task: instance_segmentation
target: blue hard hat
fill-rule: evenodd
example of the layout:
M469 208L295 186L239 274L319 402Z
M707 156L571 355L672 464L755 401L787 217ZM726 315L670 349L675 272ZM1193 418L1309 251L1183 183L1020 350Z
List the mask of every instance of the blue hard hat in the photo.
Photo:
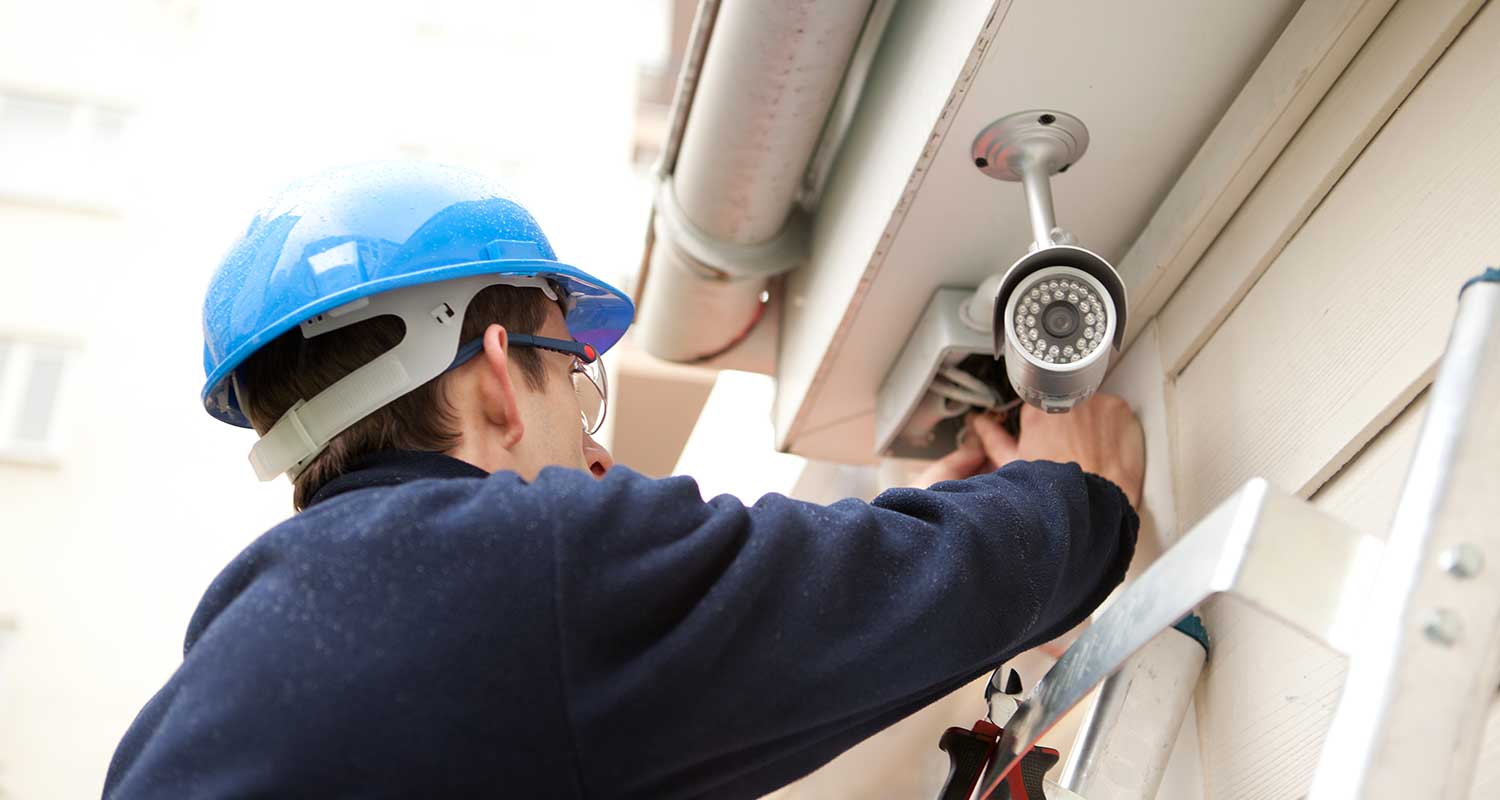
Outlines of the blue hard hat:
M366 297L399 288L483 274L543 277L568 294L566 322L572 336L603 354L621 338L634 317L634 305L623 292L577 268L559 262L543 231L526 209L492 181L462 170L416 162L385 162L340 168L288 187L255 217L245 234L232 246L211 280L204 303L204 364L207 380L201 395L206 409L214 418L249 428L229 376L256 350L308 319Z

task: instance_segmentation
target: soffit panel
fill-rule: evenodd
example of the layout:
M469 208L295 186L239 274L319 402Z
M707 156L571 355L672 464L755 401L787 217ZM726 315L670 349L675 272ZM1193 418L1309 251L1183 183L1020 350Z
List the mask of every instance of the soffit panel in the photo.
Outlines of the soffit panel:
M787 357L787 348L819 348L823 378L814 381L790 428L790 449L808 456L856 462L872 459L872 417L878 388L933 292L943 286L971 287L1024 253L1030 240L1020 185L988 179L973 166L968 149L976 133L992 120L1012 112L1036 108L1060 109L1079 116L1091 130L1088 154L1053 183L1058 220L1086 246L1117 263L1297 9L1295 0L1222 4L1188 4L1167 0L1109 3L1051 0L1016 0L998 7L1003 16L948 130L880 261L859 265L863 273L857 280L798 279L789 283L791 309L842 310L864 290L858 309L827 341L783 342L783 366L799 359ZM841 163L837 169L911 170L911 162L876 165ZM814 260L804 270L820 270L816 253L829 250L814 243ZM837 237L842 231L820 226L819 236ZM879 125L881 121L863 116L855 125ZM838 428L838 436L817 436L821 429Z

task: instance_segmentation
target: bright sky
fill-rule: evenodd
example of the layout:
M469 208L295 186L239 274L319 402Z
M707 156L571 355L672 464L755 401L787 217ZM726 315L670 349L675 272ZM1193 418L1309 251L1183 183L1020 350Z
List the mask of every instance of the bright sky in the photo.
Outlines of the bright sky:
M177 228L186 197L206 240L218 246L243 225L259 200L291 179L336 163L406 155L469 166L498 177L519 194L547 229L561 257L620 281L638 264L649 194L629 160L638 66L665 44L665 11L661 3L458 2L306 2L302 0L262 0L256 3L204 2L195 32L180 57L159 63L161 78L134 131L151 165L136 184L148 191L142 209Z

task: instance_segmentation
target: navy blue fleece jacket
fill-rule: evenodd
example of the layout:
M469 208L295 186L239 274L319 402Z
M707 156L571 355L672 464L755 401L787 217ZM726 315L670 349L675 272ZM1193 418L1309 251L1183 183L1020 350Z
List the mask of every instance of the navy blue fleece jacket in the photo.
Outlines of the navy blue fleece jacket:
M580 471L548 467L533 483L434 454L389 452L323 487L310 507L260 537L215 579L190 622L182 665L131 725L111 762L104 793L110 797L404 796L471 795L537 798L752 798L789 782L1020 651L1045 642L1083 620L1122 578L1133 551L1138 521L1118 487L1071 464L1027 462L969 479L820 507L771 494L749 508L727 495L704 502L690 478L653 480L619 467L599 481Z

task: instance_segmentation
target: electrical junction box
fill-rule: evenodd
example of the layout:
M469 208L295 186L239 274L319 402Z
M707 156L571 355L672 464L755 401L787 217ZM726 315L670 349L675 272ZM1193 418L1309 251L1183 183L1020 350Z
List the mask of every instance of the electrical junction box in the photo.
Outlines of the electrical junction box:
M1002 363L993 358L993 333L973 328L962 321L961 307L975 295L973 288L941 288L932 296L911 335L878 390L875 414L876 451L882 457L936 459L954 450L966 414L978 406L963 399L958 389L979 390L981 386L993 395L992 403L1009 405L1017 397L1005 377ZM966 386L957 386L944 375L958 378Z

